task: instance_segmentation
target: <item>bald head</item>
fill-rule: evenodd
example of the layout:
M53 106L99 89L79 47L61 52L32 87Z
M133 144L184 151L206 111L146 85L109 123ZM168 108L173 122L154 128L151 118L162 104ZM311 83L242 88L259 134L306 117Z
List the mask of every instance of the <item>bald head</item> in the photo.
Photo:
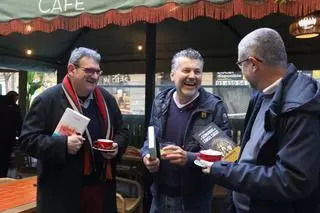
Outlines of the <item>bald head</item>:
M239 58L244 59L252 56L262 60L266 66L283 68L287 68L287 56L285 47L282 39L278 32L272 29L268 28L262 28L255 30L245 36L241 41L238 46Z

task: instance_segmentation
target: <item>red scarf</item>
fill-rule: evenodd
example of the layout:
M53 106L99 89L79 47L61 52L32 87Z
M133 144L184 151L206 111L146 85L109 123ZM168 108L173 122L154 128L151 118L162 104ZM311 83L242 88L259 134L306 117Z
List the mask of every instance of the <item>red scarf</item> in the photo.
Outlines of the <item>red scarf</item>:
M110 122L109 112L103 96L101 92L97 86L93 91L94 99L98 107L99 112L102 117L104 127L106 131L106 139L111 139L112 141L113 135L113 130L112 126ZM62 87L71 107L76 111L83 114L79 100L77 95L68 76L66 75L63 80ZM94 159L94 153L92 149L93 142L89 132L86 128L86 133L88 141L86 141L89 145L84 146L84 163L83 168L84 175L89 175L94 167L92 160ZM112 179L112 173L110 160L105 160L104 164L105 170L105 179Z

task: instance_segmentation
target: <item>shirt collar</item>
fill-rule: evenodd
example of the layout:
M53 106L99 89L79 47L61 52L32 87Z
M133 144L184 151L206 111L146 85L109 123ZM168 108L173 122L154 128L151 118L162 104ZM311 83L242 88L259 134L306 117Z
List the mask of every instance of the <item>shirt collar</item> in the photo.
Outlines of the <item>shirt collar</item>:
M280 82L281 82L282 78L280 78L273 83L267 87L262 91L264 95L265 93L266 95L274 93L276 89Z
M193 102L199 95L199 92L197 92L197 93L193 99L188 102L184 104L180 104L178 101L177 97L177 93L176 90L173 94L173 99L178 108L181 109L186 106Z
M82 101L79 97L79 100L81 107L85 108L86 110L89 106L92 99L93 101L94 97L92 92L91 92L85 101Z

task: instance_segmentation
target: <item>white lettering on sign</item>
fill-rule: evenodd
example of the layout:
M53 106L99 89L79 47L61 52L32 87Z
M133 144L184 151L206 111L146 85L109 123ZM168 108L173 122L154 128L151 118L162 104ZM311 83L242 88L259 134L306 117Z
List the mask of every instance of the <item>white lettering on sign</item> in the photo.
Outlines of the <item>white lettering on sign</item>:
M55 1L53 5L53 9L52 7L51 13L54 13L56 9L57 10L59 11L57 11L58 13L61 12L59 13L63 12L61 5L59 0L55 0Z
M83 1L79 0L50 0L52 4L52 7L45 8L44 5L44 1L49 1L47 0L39 0L38 4L38 8L41 13L60 13L65 12L69 10L81 11L85 10L84 3Z
M84 5L84 2L79 2L81 1L77 0L75 2L75 9L78 10L85 10L85 8L83 7L77 7L80 5Z
M42 2L42 0L39 0L39 5L38 3L39 11L42 13L48 13L50 10L51 9L43 10L41 6Z
M65 0L64 10L67 11L67 7L70 6L74 5L72 3L68 3L68 0Z

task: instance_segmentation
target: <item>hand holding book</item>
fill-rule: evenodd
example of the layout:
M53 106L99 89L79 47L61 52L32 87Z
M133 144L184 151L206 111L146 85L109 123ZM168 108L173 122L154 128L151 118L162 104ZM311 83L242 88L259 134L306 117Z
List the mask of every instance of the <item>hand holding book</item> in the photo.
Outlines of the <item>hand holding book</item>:
M90 120L89 118L67 107L59 122L53 134L54 136L56 135L60 135L69 136L74 134L78 134L82 135L84 132Z
M85 139L80 135L74 134L70 136L68 136L67 147L67 149L68 153L74 155L78 153L78 152L81 148L83 144Z
M223 157L223 160L233 162L237 160L240 152L240 147L235 144L230 137L227 136L217 125L212 122L194 135L193 136L199 143L202 150L212 149L221 152Z
M67 146L67 150L69 154L75 154L79 151L83 144L85 139L82 136L90 120L90 119L79 113L69 108L67 108L61 118L53 134L53 136L68 136Z

